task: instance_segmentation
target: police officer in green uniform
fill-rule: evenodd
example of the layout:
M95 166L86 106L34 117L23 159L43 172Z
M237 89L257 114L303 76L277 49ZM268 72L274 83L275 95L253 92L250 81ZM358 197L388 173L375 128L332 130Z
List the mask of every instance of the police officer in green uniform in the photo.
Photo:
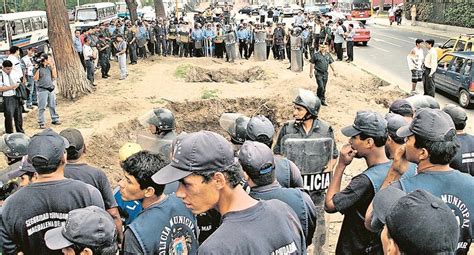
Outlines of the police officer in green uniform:
M287 137L296 138L331 138L333 141L333 145L332 158L335 159L338 157L338 151L335 143L333 130L329 123L319 119L318 115L321 104L319 98L315 96L313 92L306 90L300 89L298 94L294 101L293 100L294 106L293 116L295 120L289 121L284 124L280 130L276 143L273 149L275 154L281 154L284 141ZM313 240L313 243L315 247L315 254L321 254L321 247L325 244L326 234L324 210L325 191L311 191L310 195L316 207L317 219L317 225ZM327 167L332 168L333 163L331 160Z
M108 41L107 43L106 37L102 34L99 35L99 40L97 44L97 48L99 52L99 63L101 67L102 78L109 78L108 71L109 73L110 67L110 59L109 57L111 53L110 52L110 45Z
M328 70L330 66L332 70L335 77L336 75L334 68L332 64L334 61L330 54L327 51L327 45L321 45L320 50L315 52L311 58L310 63L310 75L309 73L310 78L313 78L313 74L315 75L317 86L317 95L320 100L322 105L327 106L326 99L325 95L328 78Z

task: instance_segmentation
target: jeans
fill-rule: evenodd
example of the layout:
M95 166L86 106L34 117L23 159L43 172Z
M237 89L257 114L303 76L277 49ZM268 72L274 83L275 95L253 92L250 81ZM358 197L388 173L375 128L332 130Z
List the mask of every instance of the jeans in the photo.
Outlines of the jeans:
M123 79L127 76L126 58L126 54L124 53L125 54L118 55L118 61L120 72L120 78Z
M4 121L5 133L13 133L13 121L15 122L15 126L16 132L19 132L24 133L23 127L22 126L23 122L22 115L22 105L19 98L14 96L5 96L4 98L3 96L4 117Z
M133 43L128 45L128 50L130 58L130 62L133 63L137 63L137 47L136 43Z
M43 91L38 91L38 122L40 125L45 123L44 117L44 113L46 109L46 106L48 106L51 117L52 122L56 122L59 121L59 117L56 111L56 96L54 92L52 92L45 90L41 90Z
M27 87L29 91L29 93L27 101L27 106L31 106L33 103L37 103L37 89L36 84L33 78L33 76L29 76L28 74L27 79L27 83L28 81Z
M94 81L94 61L92 60L86 60L86 67L87 75L87 79L93 83Z

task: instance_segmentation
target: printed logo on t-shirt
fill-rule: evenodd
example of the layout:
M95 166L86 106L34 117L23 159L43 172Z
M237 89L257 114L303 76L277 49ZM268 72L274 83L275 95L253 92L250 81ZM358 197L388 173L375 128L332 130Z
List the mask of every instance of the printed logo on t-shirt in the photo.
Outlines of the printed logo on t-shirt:
M297 248L295 243L293 242L280 248L276 250L271 253L273 255L281 255L292 254L296 254L297 252Z
M194 233L195 225L193 220L185 216L174 216L169 220L169 225L165 226L160 235L159 254L188 254L192 250L193 244L196 244L196 233Z
M467 205L461 199L454 195L446 194L442 194L441 198L452 210L458 222L460 229L460 236L458 244L457 250L462 249L466 249L469 247L471 238L471 230L470 211Z
M25 221L25 225L27 229L27 233L29 237L33 234L47 229L59 227L63 225L65 225L65 223L68 217L68 213L64 213L50 212L51 213L46 213L38 215L35 216Z

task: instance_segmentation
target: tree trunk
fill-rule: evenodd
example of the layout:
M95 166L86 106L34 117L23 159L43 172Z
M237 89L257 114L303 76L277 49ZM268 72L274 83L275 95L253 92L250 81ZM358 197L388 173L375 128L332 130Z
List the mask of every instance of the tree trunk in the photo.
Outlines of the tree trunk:
M158 21L158 18L166 18L166 15L163 2L162 0L154 0L155 12L156 18Z
M136 1L137 0L125 0L126 3L130 14L130 19L133 25L137 21L138 17L137 10L138 5Z
M69 24L67 11L63 0L45 0L45 4L48 22L48 32L49 42L53 50L54 58L56 65L58 76L57 80L58 88L62 96L68 99L74 99L84 94L91 93L93 89L90 83L87 79L84 69L76 52L73 47L72 35Z

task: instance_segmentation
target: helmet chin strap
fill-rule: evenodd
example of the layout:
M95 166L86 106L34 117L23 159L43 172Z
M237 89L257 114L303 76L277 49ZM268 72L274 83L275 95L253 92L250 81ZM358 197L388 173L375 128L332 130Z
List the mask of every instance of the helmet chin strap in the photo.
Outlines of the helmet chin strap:
M310 112L306 113L304 117L299 119L296 119L294 120L298 123L302 123L307 120L312 119L316 119L317 117L310 114L308 113Z

